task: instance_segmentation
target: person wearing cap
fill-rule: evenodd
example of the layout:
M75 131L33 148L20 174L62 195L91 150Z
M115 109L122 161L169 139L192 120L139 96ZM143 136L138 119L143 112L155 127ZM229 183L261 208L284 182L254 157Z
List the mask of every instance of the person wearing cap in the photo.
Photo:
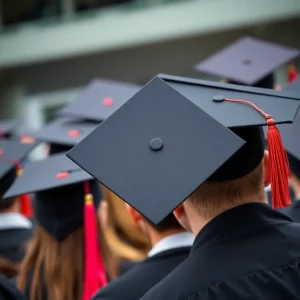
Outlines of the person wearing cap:
M126 82L121 82L104 79L94 79L87 85L74 101L68 104L58 111L57 115L63 117L68 117L75 118L97 122L101 122L108 118L111 114L119 108L135 94L141 87L135 84Z
M276 124L292 123L299 108L299 97L285 92L164 75L159 75L153 79L126 103L69 152L67 156L155 224L157 224L173 211L180 224L196 236L189 257L172 272L144 295L142 300L240 299L299 299L300 291L300 225L295 223L287 216L271 208L267 203L264 187L271 183L274 208L282 208L290 203L288 181L289 172L285 151ZM262 126L268 126L268 153L265 149L265 142ZM98 139L102 141L101 147L97 145Z
M53 120L31 135L36 140L49 144L49 155L61 153L65 152L69 150L88 134L97 127L98 123L85 121L78 119L67 117L62 117Z
M132 269L125 274L121 276L99 291L93 298L93 300L104 300L108 299L136 300L143 296L146 292L174 269L188 257L194 238L192 234L184 230L177 221L173 214L168 215L164 220L157 225L153 225L141 214L133 208L128 206L129 212L135 224L140 227L150 238L152 248L148 254L148 258L141 262L136 264Z
M25 296L15 287L11 281L4 276L0 274L0 300L26 300Z
M33 232L33 226L31 222L28 218L31 217L30 199L26 195L22 195L4 200L3 197L6 192L16 179L21 172L21 166L20 161L33 149L34 145L26 145L15 141L3 140L0 143L0 241L0 273L1 273L9 277L16 276L18 269L18 264L22 259L25 253L25 245L32 236Z
M116 266L115 275L122 275L132 268L135 264L145 259L150 249L150 241L148 236L143 232L141 228L135 225L127 210L126 205L120 198L102 185L103 200L101 201L101 205L98 210L106 241L109 247L117 261L115 265Z
M300 55L300 51L296 49L290 48L280 45L251 37L246 36L241 38L233 43L218 51L195 66L196 70L204 74L208 74L224 78L231 83L239 84L272 89L275 87L275 79L274 72L281 66L291 61ZM288 79L290 82L290 71L289 73Z
M101 200L101 194L98 182L85 172L80 169L63 154L56 154L44 160L28 163L22 175L17 179L4 196L6 198L15 197L26 192L35 193L36 199L35 216L37 224L35 232L21 264L19 273L16 280L17 286L30 300L53 299L60 300L79 299L88 300L100 288L106 284L107 280L106 272L110 276L109 265L109 254L101 232L101 228L95 210Z

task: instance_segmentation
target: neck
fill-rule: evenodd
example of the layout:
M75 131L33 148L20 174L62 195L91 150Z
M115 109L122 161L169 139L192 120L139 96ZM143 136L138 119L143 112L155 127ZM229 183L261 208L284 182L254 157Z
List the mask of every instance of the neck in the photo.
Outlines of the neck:
M172 229L161 232L156 231L156 230L151 228L150 230L149 228L149 236L152 247L153 247L160 241L164 238L174 234L180 233L186 231L183 229Z
M220 206L218 210L214 211L214 214L208 215L200 215L197 209L195 209L194 205L189 203L184 203L186 212L187 213L190 225L190 229L195 236L197 236L200 231L212 220L219 215L226 211L241 205L248 203L268 203L265 194L263 194L261 199L257 199L257 201L253 201L251 198L252 201L243 201L237 202L237 204L236 205ZM229 201L223 202L224 203L230 203ZM221 198L220 200L220 204L222 202Z

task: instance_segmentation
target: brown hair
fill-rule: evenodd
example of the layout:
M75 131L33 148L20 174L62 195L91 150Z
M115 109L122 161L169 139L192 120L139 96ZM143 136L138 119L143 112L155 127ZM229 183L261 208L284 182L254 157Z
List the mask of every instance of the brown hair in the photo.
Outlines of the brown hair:
M261 163L250 173L238 179L219 182L206 182L197 189L188 199L196 208L200 215L206 218L213 218L219 214L229 209L245 203L254 202L265 202L265 196L263 182L263 168Z
M105 229L105 233L106 241L109 247L114 254L120 259L133 260L133 261L140 260L144 259L150 249L150 240L143 232L139 227L135 226L131 219L126 207L125 203L121 199L108 189L102 186L102 188L104 199L108 204L108 223Z
M61 240L57 240L49 234L38 224L33 238L29 244L26 255L20 267L20 271L17 280L17 286L22 292L26 292L27 288L30 291L28 296L30 300L42 300L43 290L46 291L47 299L64 300L72 300L81 299L83 290L84 262L84 229L81 227ZM104 261L108 275L113 277L114 275L110 274L109 257L109 253L102 241L101 231L99 241L101 248ZM32 280L30 282L30 276L32 276ZM98 227L100 231L99 223ZM43 280L41 285L41 279Z
M7 277L13 277L17 275L19 270L19 264L9 259L4 257L0 257L0 273L3 274Z

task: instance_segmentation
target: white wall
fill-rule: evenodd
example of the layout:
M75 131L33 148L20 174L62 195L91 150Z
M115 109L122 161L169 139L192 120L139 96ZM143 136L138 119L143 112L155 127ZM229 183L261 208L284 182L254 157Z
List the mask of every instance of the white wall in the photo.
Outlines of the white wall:
M300 48L300 19L268 25L221 32L213 34L144 46L123 50L108 52L62 60L57 60L50 63L39 64L2 71L2 77L6 77L6 74L11 74L11 94L16 96L10 96L6 93L1 93L0 98L1 102L0 117L6 109L1 108L14 104L11 114L22 116L28 126L36 128L43 122L40 112L43 106L60 101L66 101L74 97L73 88L78 88L86 84L95 77L109 78L140 83L144 83L159 73L166 73L190 76L201 77L193 69L193 65L225 45L246 34L263 38L289 46ZM283 68L280 73L281 81L284 81L285 71ZM67 91L62 94L58 91Z

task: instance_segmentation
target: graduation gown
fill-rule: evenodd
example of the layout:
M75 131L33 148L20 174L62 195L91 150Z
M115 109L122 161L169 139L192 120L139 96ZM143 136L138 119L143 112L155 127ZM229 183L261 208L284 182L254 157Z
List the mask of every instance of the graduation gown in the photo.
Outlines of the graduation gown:
M295 222L300 223L300 200L298 200L294 202L289 206L282 209L281 208L281 212L285 213L288 216Z
M250 203L229 210L218 216L211 221L201 230L197 236L189 257L168 276L143 296L141 300L201 300L206 299L239 300L243 299L252 300L300 300L300 225L295 223L287 216L270 208L267 204L257 203Z
M22 295L20 291L6 278L2 275L0 273L0 300L24 300L26 299L24 295Z
M137 300L158 282L162 279L188 257L190 249L190 247L183 247L167 250L159 253L137 264L125 274L112 282L104 288L99 291L93 299L94 300Z
M5 229L1 229L0 232L0 256L7 258L15 262L18 262L22 260L25 254L25 246L27 242L32 236L33 232L33 228L9 228Z

